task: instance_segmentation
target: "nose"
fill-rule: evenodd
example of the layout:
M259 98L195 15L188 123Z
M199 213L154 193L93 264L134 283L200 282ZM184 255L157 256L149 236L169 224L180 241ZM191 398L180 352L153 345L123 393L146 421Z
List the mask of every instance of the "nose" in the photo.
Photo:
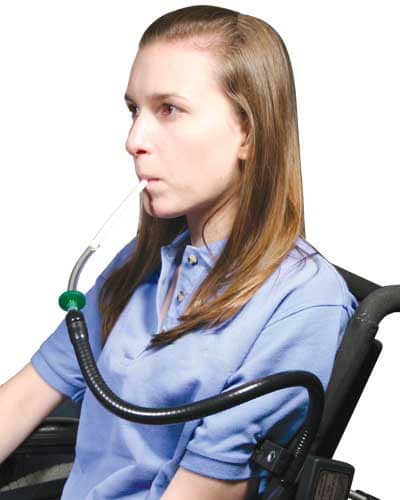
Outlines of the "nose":
M128 153L135 157L144 152L145 148L142 143L137 140L137 136L133 136L132 132L132 128L128 135L128 137L125 144L125 148Z
M145 152L149 149L149 145L146 142L144 138L145 137L143 124L140 128L137 120L133 123L129 131L127 139L125 144L125 148L128 153L135 157Z

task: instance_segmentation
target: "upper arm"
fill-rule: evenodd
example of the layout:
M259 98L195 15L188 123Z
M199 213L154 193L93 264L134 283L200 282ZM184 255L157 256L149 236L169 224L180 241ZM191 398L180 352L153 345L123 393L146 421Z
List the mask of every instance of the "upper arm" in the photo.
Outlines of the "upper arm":
M19 396L25 407L27 407L27 413L35 415L36 421L40 422L44 419L58 406L66 399L65 395L52 387L39 375L30 362L7 382L12 388Z
M230 481L217 479L197 474L180 466L160 500L185 500L189 498L192 500L244 500L252 498L253 494L258 490L258 478L252 478L245 480Z
M48 415L51 411L61 403L65 396L46 383L36 372L30 362L27 365L8 380L0 387L0 426L1 430L0 463L2 463L33 431Z

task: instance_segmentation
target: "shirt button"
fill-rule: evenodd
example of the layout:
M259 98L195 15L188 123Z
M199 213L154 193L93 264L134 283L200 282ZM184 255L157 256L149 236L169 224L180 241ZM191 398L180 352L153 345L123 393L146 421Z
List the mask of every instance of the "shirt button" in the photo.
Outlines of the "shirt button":
M180 291L177 296L177 297L180 303L181 301L182 303L182 301L184 297L184 295L182 291Z
M198 260L196 256L192 254L192 255L189 256L188 259L187 259L190 264L193 265L197 264Z

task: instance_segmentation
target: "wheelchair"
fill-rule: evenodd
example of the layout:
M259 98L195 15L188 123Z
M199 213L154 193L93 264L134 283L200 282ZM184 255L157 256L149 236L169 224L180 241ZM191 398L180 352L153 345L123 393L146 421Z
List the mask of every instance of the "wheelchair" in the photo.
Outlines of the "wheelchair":
M333 455L348 424L382 349L382 343L375 338L381 320L388 314L400 311L400 285L381 286L336 265L336 269L343 277L359 304L347 327L336 355L330 380L325 395L325 402L319 427L296 481L295 491L272 497L277 500L380 500L360 490L350 490L355 470L351 464L332 459ZM0 500L59 500L75 457L75 446L81 406L68 398L47 417L14 451L0 466ZM269 480L278 481L289 468L294 458L288 451L289 446L296 436L285 447L266 439L258 443L251 458L258 466L270 472ZM257 495L252 500L266 500L265 492Z

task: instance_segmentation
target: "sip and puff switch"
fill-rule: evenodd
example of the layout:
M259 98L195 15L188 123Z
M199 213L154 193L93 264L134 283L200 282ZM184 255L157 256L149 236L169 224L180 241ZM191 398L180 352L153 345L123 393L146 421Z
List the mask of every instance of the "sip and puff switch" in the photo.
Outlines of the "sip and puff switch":
M355 469L349 464L331 459L312 455L308 455L304 463L303 469L300 478L295 500L348 500Z

